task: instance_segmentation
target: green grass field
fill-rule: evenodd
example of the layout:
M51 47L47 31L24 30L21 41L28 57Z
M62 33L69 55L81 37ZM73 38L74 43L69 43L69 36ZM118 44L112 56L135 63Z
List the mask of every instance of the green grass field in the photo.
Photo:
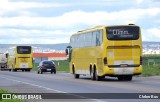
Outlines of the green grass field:
M142 76L156 76L160 75L160 55L144 55L143 58L143 69Z
M143 66L142 76L159 76L160 74L160 67L153 67Z
M11 92L5 91L7 90L0 89L0 102L25 102L27 101L16 99L2 99L2 95L1 94L6 94Z
M65 61L54 61L56 65L57 69L57 71L64 72L69 72L69 61L67 60L63 60Z

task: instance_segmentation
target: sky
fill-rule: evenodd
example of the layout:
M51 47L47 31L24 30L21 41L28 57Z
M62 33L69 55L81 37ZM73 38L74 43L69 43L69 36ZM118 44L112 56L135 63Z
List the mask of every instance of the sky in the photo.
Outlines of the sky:
M71 35L80 30L83 30L92 27L100 25L125 25L131 23L133 23L141 27L142 33L142 41L153 41L160 42L160 0L0 0L0 44L50 44L65 43L69 43L70 37Z

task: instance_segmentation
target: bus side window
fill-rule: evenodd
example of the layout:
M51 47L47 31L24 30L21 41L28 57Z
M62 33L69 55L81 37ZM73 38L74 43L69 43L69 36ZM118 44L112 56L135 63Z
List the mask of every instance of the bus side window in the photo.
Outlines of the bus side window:
M102 30L98 30L97 32L96 30L96 46L100 46L102 43Z

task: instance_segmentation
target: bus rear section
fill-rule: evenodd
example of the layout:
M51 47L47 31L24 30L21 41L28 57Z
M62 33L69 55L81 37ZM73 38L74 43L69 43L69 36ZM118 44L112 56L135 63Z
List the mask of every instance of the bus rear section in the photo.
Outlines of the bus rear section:
M106 47L106 51L104 60L106 64L104 66L105 74L110 76L114 76L118 77L119 80L132 80L132 76L141 74L142 70L142 45L140 29L138 26L114 26L112 27L107 27L106 30L107 42Z
M17 46L16 51L17 53L15 55L15 62L14 69L12 70L16 71L19 70L26 71L30 71L32 69L33 65L32 49L32 47L30 46Z

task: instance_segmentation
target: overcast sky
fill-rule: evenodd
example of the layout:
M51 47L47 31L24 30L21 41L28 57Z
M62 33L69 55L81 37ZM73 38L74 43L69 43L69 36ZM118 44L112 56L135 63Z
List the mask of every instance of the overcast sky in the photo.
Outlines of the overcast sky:
M160 0L0 0L0 44L47 44L64 43L68 43L71 35L76 32L87 28L92 27L99 25L108 25L123 24L134 23L137 25L141 26L142 30L142 37L143 41L160 41Z

